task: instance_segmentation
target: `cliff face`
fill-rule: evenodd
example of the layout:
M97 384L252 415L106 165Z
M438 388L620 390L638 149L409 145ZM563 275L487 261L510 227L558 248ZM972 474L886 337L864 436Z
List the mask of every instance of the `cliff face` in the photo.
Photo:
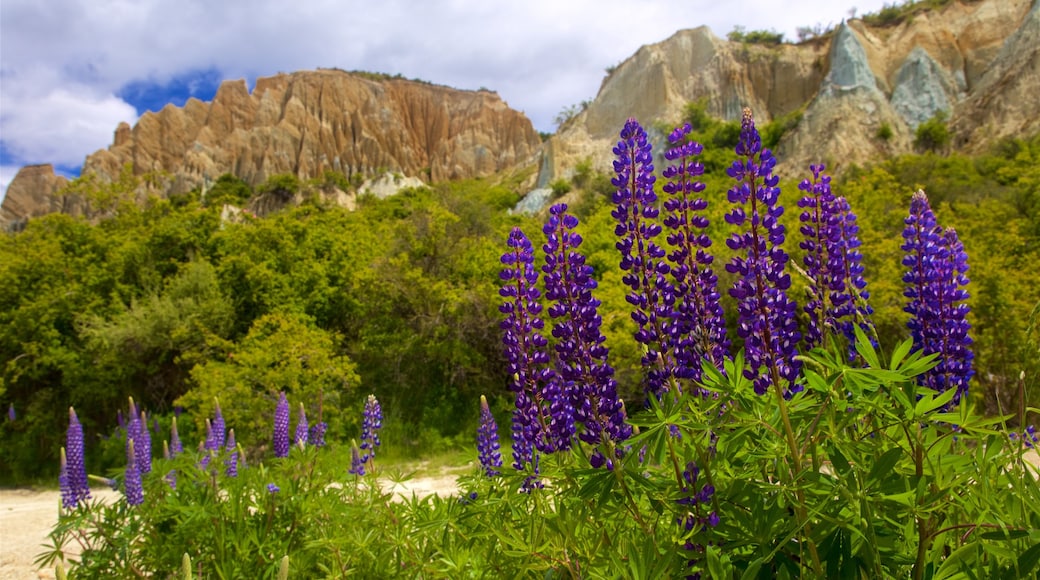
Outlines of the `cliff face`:
M1040 55L1040 11L1031 0L955 0L941 9L923 12L894 26L870 26L860 19L844 23L831 35L795 45L765 46L736 43L720 39L705 27L681 31L663 42L643 47L606 78L592 103L547 143L539 183L569 174L578 162L587 156L599 170L610 171L611 147L626 119L633 116L649 129L654 122L678 123L685 103L705 98L711 115L739 121L742 106L750 106L759 125L797 110L803 111L801 122L782 139L777 149L781 171L805 172L809 163L825 162L833 168L911 151L914 129L941 109L950 115L957 149L980 150L1004 136L1032 134L1040 129ZM886 124L893 134L887 140L877 137L879 127ZM652 139L663 144L663 137L651 129Z
M255 186L274 174L291 173L305 179L319 175L326 170L369 176L388 170L433 181L486 175L534 160L541 142L529 119L506 105L495 92L466 91L400 79L375 80L335 69L294 73L259 79L251 94L243 81L224 81L210 104L192 98L182 108L169 105L156 113L146 112L133 128L124 123L117 128L112 146L87 156L82 173L96 173L101 180L116 180L124 164L132 164L136 174L157 170L169 173L173 179L167 194L184 192L212 181L224 173L232 173ZM9 220L56 211L48 198L59 188L58 182L39 177L39 169L15 177L4 200L4 218Z

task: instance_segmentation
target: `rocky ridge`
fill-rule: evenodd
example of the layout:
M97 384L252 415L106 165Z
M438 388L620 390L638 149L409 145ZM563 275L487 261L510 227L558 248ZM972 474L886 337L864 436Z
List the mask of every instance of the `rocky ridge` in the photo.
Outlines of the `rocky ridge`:
M222 82L212 102L189 99L184 107L168 105L158 112L145 112L133 128L124 122L116 129L113 144L86 157L82 174L95 173L102 182L116 180L125 164L131 164L135 174L157 171L168 175L167 195L206 187L224 173L232 173L255 187L274 174L290 173L304 179L320 176L326 169L367 178L390 171L430 181L437 181L488 175L535 160L541 141L530 120L510 107L493 91L461 91L427 83L331 70L317 70L260 78L250 93L244 80ZM8 222L54 211L82 212L83 207L58 207L54 193L65 183L47 166L33 166L21 170L10 185L0 218Z
M706 98L709 114L729 120L739 120L742 106L750 106L760 124L801 110L802 120L782 138L777 148L780 172L804 172L810 163L824 161L833 169L912 151L914 129L938 111L948 112L956 149L978 152L1003 137L1028 135L1040 131L1040 99L1034 98L1040 88L1040 10L1032 0L954 0L942 8L918 13L893 26L871 26L859 18L843 23L831 34L798 44L770 46L732 42L715 36L707 27L679 31L667 40L641 48L606 77L594 101L546 143L539 184L570 175L581 160L589 159L597 170L610 171L611 148L627 118L634 117L650 130L652 140L663 145L664 135L653 129L654 122L679 123L685 104ZM883 124L892 132L886 140L877 136Z
M659 146L665 140L654 124L677 124L687 103L704 99L712 116L738 121L743 106L750 106L760 124L798 112L802 118L777 145L780 174L799 175L810 163L825 162L832 171L912 150L914 128L940 111L948 113L956 150L978 152L1004 137L1032 135L1040 128L1040 0L952 0L940 9L920 11L894 25L872 26L860 18L844 22L834 32L799 44L757 45L720 39L706 27L680 31L662 42L642 47L606 76L594 101L543 144L528 119L488 91L463 91L401 79L379 79L333 70L301 72L259 79L251 94L243 81L225 81L210 104L191 99L185 105L143 115L135 126L119 126L112 146L88 156L83 168L104 180L115 180L124 164L132 164L136 174L160 169L172 176L166 194L204 187L227 171L255 185L276 173L292 173L306 179L328 170L371 178L389 171L428 182L486 175L523 166L537 168L537 180L529 185L542 194L552 180L569 177L586 158L597 171L611 172L611 149L627 117L639 118ZM65 182L47 166L29 166L14 178L0 212L0 223L55 211L82 213L85 207L80 199L52 196ZM539 194L526 200L517 211L537 211L546 196ZM890 136L878 136L884 126Z

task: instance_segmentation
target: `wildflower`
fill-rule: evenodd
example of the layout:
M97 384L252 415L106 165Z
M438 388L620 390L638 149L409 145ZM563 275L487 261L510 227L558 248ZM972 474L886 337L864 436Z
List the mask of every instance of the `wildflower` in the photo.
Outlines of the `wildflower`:
M285 393L281 391L279 401L276 406L274 418L273 449L276 457L288 457L290 444L289 439L289 405Z
M10 403L7 415L7 421L14 422L17 418L16 412L13 403Z
M226 433L226 427L225 420L223 416L219 401L215 399L215 414L212 423L212 446L207 448L218 450L225 447Z
M919 377L920 384L940 393L952 388L957 390L949 406L955 406L967 391L970 379L973 375L970 326L966 319L969 309L966 303L969 294L964 289L969 281L965 273L968 269L967 256L955 231L951 228L944 231L938 226L924 191L919 191L913 195L903 235L905 241L902 248L906 253L902 262L908 269L903 278L906 285L903 295L910 300L904 310L912 316L907 325L910 329L915 350L921 350L926 355L935 354L939 355L939 365Z
M509 387L515 394L515 408L512 420L512 427L514 468L521 471L528 465L534 466L538 463L536 450L547 453L555 450L557 442L550 429L550 408L564 396L558 385L558 377L548 365L547 340L542 334L544 323L541 317L540 293L537 287L538 273L534 266L533 246L520 228L512 228L507 241L508 250L500 258L505 268L499 273L503 284L498 293L505 299L498 309L506 316L500 324L503 334L508 375L512 378Z
M265 486L270 494L274 494L280 492L280 487L273 483L269 483Z
M477 444L479 461L487 477L499 476L502 460L496 422L490 410L485 396L481 395L480 402L481 406L479 427L477 433Z
M235 438L234 428L229 431L226 443L226 450L228 454L227 458L225 460L225 473L227 477L237 477L238 471L238 464L239 454Z
M621 254L620 268L626 272L622 281L633 290L625 297L634 308L631 316L638 326L635 339L645 347L642 362L647 372L647 392L656 395L662 394L674 373L676 365L669 338L673 316L674 290L664 276L671 270L664 260L665 252L653 239L661 233L661 226L654 222L659 214L656 203L651 147L645 131L635 119L629 119L620 133L621 139L613 150L615 155L613 184L617 189L612 197L616 206L611 215L619 222L614 233L620 238L616 245Z
M744 376L753 382L756 393L764 395L772 384L781 389L787 397L803 388L795 383L801 364L796 358L799 335L795 315L796 304L786 296L792 280L784 269L789 258L782 248L786 229L778 221L785 209L779 203L779 177L771 173L776 161L769 149L763 149L750 109L745 108L736 153L738 157L726 172L738 183L727 192L728 200L736 206L725 217L726 222L741 229L726 241L731 250L745 252L733 258L726 266L726 271L740 277L728 293L738 301L738 335L744 340L748 366L744 371Z
M129 439L127 446L127 464L124 476L124 494L129 505L134 506L142 504L144 499L141 472L137 463L134 439Z
M382 414L380 404L374 395L370 394L367 399L363 414L361 440L360 450L364 452L362 462L367 462L374 458L376 449L381 444L378 432L381 428L382 424Z
M302 449L307 442L308 438L308 423L304 406L301 402L299 406L298 418L293 443Z
M307 438L307 444L316 447L323 447L326 445L325 436L328 426L328 422L320 421L309 427Z
M597 284L592 277L592 267L585 264L585 258L578 250L583 239L574 230L578 223L577 217L566 213L566 203L550 207L550 216L544 228L548 240L544 247L546 263L544 267L546 298L550 300L549 315L554 319L552 334L557 340L556 348L557 373L565 387L565 398L550 407L550 427L561 443L568 440L573 433L575 420L582 423L583 429L579 436L583 441L595 445L603 443L613 448L613 443L627 439L631 434L631 427L625 423L625 414L618 396L613 367L607 363L608 349L604 344L605 338L600 329L602 320L597 311L600 302L591 295Z
M359 449L356 442L352 441L351 456L351 466L348 472L353 475L360 476L365 475L365 462Z
M138 426L138 441L135 445L136 453L136 463L141 474L145 474L151 472L151 435L147 426L147 418L145 412L141 410Z
M669 197L664 201L665 217L662 224L668 229L667 241L672 251L668 256L674 281L673 287L676 298L672 339L680 378L700 380L702 362L707 362L721 369L729 347L717 283L717 277L711 267L714 258L708 251L713 242L704 232L710 222L703 214L709 205L703 198L695 196L706 188L703 182L695 179L704 173L704 165L692 159L701 153L703 147L695 141L682 143L692 129L689 123L672 131L668 138L673 147L665 152L665 158L673 163L665 168L663 175L667 180L662 189Z
M176 489L177 477L176 470L169 470L164 478L171 489ZM163 457L168 460L175 456L176 453L171 452L171 448L167 441L163 441Z
M804 211L800 214L802 241L798 246L807 252L803 261L811 283L809 287L809 300L803 310L810 316L805 346L812 348L822 343L827 328L838 330L848 339L852 353L855 339L853 320L860 320L860 325L865 331L870 328L868 317L872 312L866 301L869 297L863 277L856 216L851 211L846 199L832 195L829 176L823 173L824 165L809 165L813 178L803 180L798 186L805 194L797 204Z
M73 408L69 408L69 424L67 432L66 445L62 452L62 468L59 477L63 506L67 509L72 509L91 498L85 465L83 429Z

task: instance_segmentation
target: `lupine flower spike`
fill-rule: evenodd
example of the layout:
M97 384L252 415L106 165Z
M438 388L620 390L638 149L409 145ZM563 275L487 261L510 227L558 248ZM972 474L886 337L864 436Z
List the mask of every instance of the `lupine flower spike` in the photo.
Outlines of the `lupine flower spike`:
M144 499L142 482L140 469L137 462L134 439L129 439L127 447L127 466L125 470L124 481L124 494L129 505L134 506L142 504Z
M673 147L665 152L665 158L672 163L664 169L663 175L667 181L661 189L668 196L664 203L666 214L662 224L668 229L667 240L672 251L668 256L674 281L676 303L672 330L678 367L676 372L682 378L697 380L701 377L702 363L706 361L720 370L729 347L717 283L717 278L711 266L715 258L708 252L713 242L704 231L710 222L703 214L709 204L699 195L706 186L696 178L704 173L704 165L694 159L702 152L702 146L695 141L684 142L692 129L689 123L672 131L668 138Z
M69 426L67 432L66 445L63 451L61 472L59 476L63 506L67 509L72 509L91 498L87 474L85 465L83 429L73 408L69 408Z
M226 426L220 405L219 400L214 399L215 405L215 412L212 424L213 449L218 450L226 446Z
M621 254L620 268L624 271L623 282L632 289L625 299L635 307L631 315L638 327L635 338L645 348L642 362L647 374L646 392L657 396L667 390L675 373L676 363L670 338L674 304L674 290L665 277L671 269L664 260L666 252L654 240L662 231L661 226L656 223L659 213L656 203L651 147L646 133L635 119L628 119L620 135L621 139L613 150L615 156L613 185L617 188L613 196L615 207L611 214L618 223L614 231L619 240L615 245Z
M544 231L548 239L544 247L546 264L543 268L547 299L551 301L548 314L554 320L552 334L557 340L556 348L557 374L562 379L569 404L551 407L551 429L566 423L571 431L575 420L583 425L579 437L587 443L598 446L593 456L594 464L602 465L613 460L617 443L631 436L631 427L625 423L625 415L617 390L613 367L608 364L608 351L600 328L602 320L598 313L600 302L591 295L597 284L592 277L592 267L585 264L585 256L578 251L583 239L574 230L578 223L577 217L566 213L566 203L552 206ZM561 439L567 433L559 432Z
M234 429L229 431L226 443L227 458L225 460L225 473L227 477L237 477L238 474L239 452L235 439L235 434Z
M744 371L745 377L753 381L755 392L762 395L774 384L788 397L803 388L795 382L800 369L800 363L796 358L799 335L795 314L796 304L786 296L792 280L784 270L789 257L782 248L785 238L785 227L778 222L785 209L779 203L779 178L772 173L776 160L769 149L763 149L750 109L745 108L736 153L738 157L726 173L737 182L728 192L728 200L736 206L724 217L728 223L740 229L726 240L730 249L743 253L726 264L726 271L740 277L728 293L738 301L738 335L744 340L748 366Z
M151 470L151 435L147 425L147 420L145 412L141 410L139 422L138 438L135 443L136 461L140 474L148 474Z
M351 466L347 473L358 476L365 476L365 462L359 449L356 441L352 441L351 452Z
M370 462L375 456L376 450L381 444L378 431L381 429L383 419L380 405L375 396L370 394L367 399L363 414L361 440L360 450L363 452L362 461L366 463Z
M537 475L537 451L552 453L560 443L552 434L561 432L562 426L550 430L551 407L561 405L560 398L565 396L560 388L556 374L548 365L547 339L542 334L544 322L541 316L540 292L537 287L538 273L534 266L533 245L520 228L512 228L507 240L508 249L500 258L504 267L499 273L503 284L498 293L505 299L498 309L505 317L500 324L507 363L507 372L511 379L509 387L515 396L515 408L512 420L513 468L523 470L530 464L533 476Z
M173 417L171 424L170 451L173 457L183 452L183 448L182 443L179 437L177 425L177 418Z
M955 406L967 392L969 380L973 377L970 326L966 319L969 309L966 302L969 295L964 288L969 281L965 273L968 269L967 257L954 229L943 230L938 226L924 191L919 191L913 195L903 235L905 241L902 248L906 253L902 264L908 268L903 279L906 284L904 295L910 300L904 310L912 316L908 323L915 350L922 350L925 355L939 354L939 365L919 377L920 384L940 393L952 388L957 390L949 406Z
M478 427L477 438L478 457L482 468L487 477L494 477L500 474L500 469L502 465L502 460L496 422L490 410L485 396L481 394L480 403L481 407L480 414L480 422Z
M308 432L307 444L312 446L319 447L325 447L325 436L328 426L327 422L323 422L323 391L319 391L318 406L318 420L315 424L311 426Z
M809 165L813 178L803 180L798 187L805 194L797 204L804 211L800 214L802 241L798 246L807 252L804 261L806 273L810 279L809 299L804 308L810 319L805 340L807 349L823 344L828 331L839 331L850 344L850 354L854 353L854 325L858 324L868 335L872 335L869 317L872 312L866 301L869 297L863 277L862 257L858 249L860 245L855 216L845 198L833 196L830 186L830 177L824 173L824 165Z
M276 406L274 417L273 448L276 457L288 457L290 445L289 436L289 425L290 419L289 404L284 392L281 391L279 401Z
M307 444L308 436L308 423L305 410L304 405L300 402L296 429L293 443L301 449Z

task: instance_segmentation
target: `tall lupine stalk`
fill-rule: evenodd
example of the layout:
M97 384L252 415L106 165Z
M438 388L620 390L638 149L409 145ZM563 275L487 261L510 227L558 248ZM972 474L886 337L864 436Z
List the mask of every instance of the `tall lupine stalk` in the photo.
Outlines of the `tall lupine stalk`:
M904 310L912 316L908 323L914 343L914 349L939 356L939 364L919 378L921 384L940 393L952 388L957 390L950 404L955 406L967 391L969 382L973 375L970 326L966 319L969 309L966 303L968 292L963 288L970 282L965 274L968 268L967 256L955 231L951 228L944 230L938 225L925 193L919 191L912 196L909 214L905 221L903 249L906 253L902 264L908 268L902 280L906 283L904 296L910 300Z
M239 452L235 438L234 429L231 429L228 434L225 449L227 453L227 457L225 460L225 473L227 477L237 477L239 464Z
M214 418L212 422L212 449L218 450L226 446L226 425L219 402L220 401L215 399L215 411Z
M142 409L140 416L138 438L135 442L136 462L139 470L141 474L148 474L151 470L151 435L147 425L147 418L145 413Z
M575 216L566 213L566 203L550 207L550 215L543 229L548 241L543 247L545 254L544 277L547 299L552 302L548 310L553 322L552 334L556 339L556 367L558 375L563 381L566 405L551 407L551 429L562 423L569 423L568 428L573 434L574 422L580 422L583 427L579 434L581 440L597 447L592 456L593 465L612 467L614 459L620 455L616 444L631 437L632 429L627 423L624 408L618 396L613 367L608 364L608 349L601 331L602 317L597 313L601 302L591 295L597 285L592 276L593 269L585 263L585 256L578 251L583 239L573 230L579 223ZM566 433L556 432L562 440Z
M325 435L329 424L323 420L323 391L319 391L318 404L318 413L317 422L310 426L307 437L307 444L316 447L324 447L326 444L325 439Z
M789 258L782 246L785 240L785 227L778 222L785 209L779 203L779 177L772 173L776 160L769 149L763 149L750 109L744 108L740 139L736 148L738 158L726 172L738 183L728 191L728 200L736 205L725 217L726 221L743 230L732 234L726 243L730 248L744 253L733 258L726 266L726 271L741 276L728 293L738 301L738 335L744 339L748 367L744 372L745 377L753 381L756 393L763 395L775 384L788 397L803 388L795 382L801 366L796 358L799 335L795 314L796 304L786 295L792 281L784 269Z
M803 262L810 280L809 299L804 309L810 319L804 345L809 349L824 343L828 330L840 332L850 344L850 353L854 353L855 332L853 327L857 324L865 331L872 329L868 318L873 311L867 303L869 296L863 276L862 256L858 249L860 245L856 217L845 198L833 196L830 186L831 177L824 173L824 165L810 165L811 179L805 179L797 187L806 194L799 200L802 240L798 246L807 252Z
M144 500L142 480L142 474L139 466L135 449L135 439L129 438L127 444L127 464L124 474L124 495L129 505L134 506L141 505Z
M73 509L91 498L85 464L84 443L83 429L73 408L69 407L69 424L66 437L66 446L62 450L62 459L59 479L63 508L68 509Z
M743 229L727 238L729 248L744 254L735 256L726 266L726 271L740 276L729 292L738 302L738 334L744 341L748 367L743 372L746 379L752 380L756 394L763 395L772 390L775 395L792 463L788 476L792 481L802 468L802 451L797 441L785 401L803 388L796 383L801 365L797 358L797 344L800 338L796 320L796 303L786 295L792 281L784 269L789 257L782 247L785 240L785 227L778 222L785 209L779 203L779 177L772 173L776 160L769 149L763 149L750 108L744 108L740 138L735 151L738 156L726 173L738 183L727 192L729 202L736 206L724 217L729 224ZM803 492L797 490L799 503L795 514L808 537L810 525ZM807 544L815 573L822 574L819 554L814 541Z
M498 476L503 463L501 454L496 422L490 410L485 395L480 396L480 419L477 434L477 440L478 458L485 476L490 477Z
M303 403L300 403L297 421L297 425L294 434L293 444L302 448L307 444L309 427L305 409Z
M290 445L289 434L289 427L290 419L289 404L284 392L280 392L280 397L275 409L273 425L273 449L276 457L288 457Z
M362 461L367 463L372 461L376 454L376 450L381 444L379 432L382 426L383 417L380 404L374 395L370 394L367 399L363 412L362 423L361 442L360 449L363 453Z
M668 256L674 281L676 299L674 333L673 339L678 364L677 373L683 379L700 380L703 361L721 369L729 348L724 317L717 286L717 278L711 266L715 258L708 252L713 242L704 232L710 222L703 214L709 204L699 195L706 186L695 178L704 174L704 165L694 159L702 152L702 146L695 141L683 142L692 129L688 123L672 132L668 137L672 147L665 152L665 158L672 163L664 169L663 176L667 181L661 189L669 196L664 202L666 214L662 224L668 229L667 240L672 251Z
M621 254L620 268L624 271L623 282L633 290L626 295L627 301L635 307L631 315L638 327L634 337L645 348L642 363L647 372L647 393L658 397L672 385L677 365L671 343L674 291L666 277L670 269L664 260L666 252L654 240L663 230L656 222L659 212L656 203L651 147L645 131L635 119L629 119L620 133L620 139L613 150L616 158L613 163L615 174L612 183L617 189L613 195L614 209L611 214L618 222L614 233L620 238L616 245Z
M151 445L150 434L147 427L147 418L145 412L139 408L131 397L129 400L129 414L130 420L127 426L127 444L128 448L131 440L135 441L136 463L141 473L148 473L151 469Z
M539 299L541 294L537 287L538 273L534 266L534 257L532 243L518 227L510 232L507 242L508 250L500 257L504 268L499 274L503 284L498 293L505 299L498 309L506 316L501 323L508 372L511 378L509 388L516 394L512 426L514 468L518 470L531 466L531 477L536 478L538 473L538 459L536 451L551 453L560 445L550 428L551 406L563 396L556 374L549 366L549 356L546 351L547 341L543 335L544 321L540 316L542 309Z

